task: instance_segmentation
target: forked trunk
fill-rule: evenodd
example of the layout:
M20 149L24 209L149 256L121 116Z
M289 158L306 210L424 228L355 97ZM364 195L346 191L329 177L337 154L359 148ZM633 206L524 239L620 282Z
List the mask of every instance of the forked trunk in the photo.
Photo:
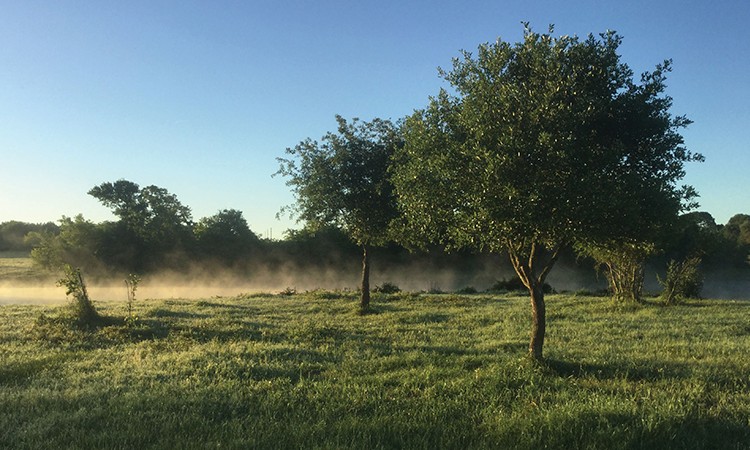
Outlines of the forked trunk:
M367 246L363 246L362 275L361 285L361 289L360 312L365 313L369 311L370 299L369 277L370 269L369 255Z
M543 285L535 283L530 283L533 284L529 288L532 311L532 322L531 337L529 349L529 354L534 360L541 361L543 358L543 349L546 327L546 311L544 298Z
M532 324L529 351L530 357L538 361L543 360L543 348L546 329L546 310L544 298L544 281L558 258L562 243L558 244L549 250L533 241L527 251L523 252L522 246L512 245L508 247L510 259L514 269L522 282L529 289L532 314Z

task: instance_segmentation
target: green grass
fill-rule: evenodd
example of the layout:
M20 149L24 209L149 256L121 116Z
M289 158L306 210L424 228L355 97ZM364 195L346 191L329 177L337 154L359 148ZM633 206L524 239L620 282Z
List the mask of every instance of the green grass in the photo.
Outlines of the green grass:
M70 329L59 317L59 310L37 306L0 306L0 448L442 448L520 448L633 449L750 448L750 302L701 301L670 308L655 306L616 309L606 298L548 295L547 365L536 365L526 358L529 317L528 298L512 296L403 294L373 296L374 314L358 316L356 294L317 292L292 296L259 295L197 300L136 301L139 326L130 329L118 318L95 330ZM104 316L124 318L126 305L107 302L95 305Z
M13 254L6 252L0 252L0 283L20 283L37 282L43 280L48 280L52 277L50 274L33 265L32 259L26 254Z

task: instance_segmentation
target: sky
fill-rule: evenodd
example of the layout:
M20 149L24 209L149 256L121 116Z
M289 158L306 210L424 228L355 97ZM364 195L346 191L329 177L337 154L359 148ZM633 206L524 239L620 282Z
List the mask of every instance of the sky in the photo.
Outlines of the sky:
M429 97L448 85L438 75L437 67L451 67L451 59L486 42L521 40L525 21L542 33L553 23L556 35L589 35L615 29L624 39L619 54L638 75L666 59L674 60L666 91L674 100L672 112L695 121L683 134L688 149L705 155L705 163L688 163L685 182L699 190L701 207L723 224L735 213L750 213L750 4L745 0L525 1L283 1L182 0L72 1L0 0L0 222L15 220L38 223L79 215L96 222L114 219L110 211L87 193L93 186L121 179L165 188L191 209L196 221L225 209L241 209L252 230L264 237L280 238L285 230L302 226L293 219L276 217L281 207L295 201L283 177L272 177L286 149L307 138L317 139L336 128L335 114L367 120L377 117L397 120L427 105Z

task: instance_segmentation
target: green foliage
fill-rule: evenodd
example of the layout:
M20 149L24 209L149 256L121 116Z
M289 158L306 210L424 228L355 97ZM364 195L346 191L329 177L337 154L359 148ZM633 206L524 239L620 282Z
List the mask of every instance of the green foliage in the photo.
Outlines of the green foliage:
M655 248L652 244L623 242L615 243L608 245L591 246L584 249L583 253L593 258L598 264L598 270L603 271L607 280L610 294L614 301L639 303L643 301L644 268L646 259L655 253Z
M93 272L101 270L101 263L97 257L97 251L102 239L101 227L78 214L75 218L63 217L60 221L58 232L54 233L49 231L31 232L26 238L34 247L31 252L31 256L35 263L44 268L51 271L63 271L66 265L75 266Z
M44 234L55 234L59 232L59 228L55 224L51 222L36 224L17 221L7 221L0 224L0 252L6 253L9 252L16 252L28 255L33 246L33 241L26 240L26 236L31 233Z
M509 252L516 273L531 293L533 309L532 354L540 359L544 332L544 302L541 287L564 245L575 244L593 246L650 239L671 223L681 209L692 205L694 189L675 185L684 175L684 163L703 158L686 150L679 130L691 123L687 118L671 116L672 99L664 94L669 60L635 82L630 68L619 60L618 49L622 39L614 32L581 38L534 33L527 24L523 41L515 44L502 41L480 45L475 56L467 51L453 61L453 69L441 72L455 96L442 89L423 110L416 111L404 124L405 147L396 153L393 179L405 227L417 242L439 242L452 247L472 247L493 252Z
M70 310L77 324L81 326L93 326L100 322L100 317L93 305L89 297L82 273L80 268L74 268L68 265L64 265L64 277L57 281L58 286L66 288L66 296L72 297L72 301L70 305Z
M521 319L528 315L528 299L517 296L422 295L417 298L400 295L377 307L381 313L361 316L352 313L354 298L316 299L301 295L282 302L276 296L140 302L135 308L148 337L136 338L138 330L122 324L88 330L59 331L53 336L29 333L47 307L5 306L0 309L0 448L368 448L658 449L747 448L750 444L748 374L750 370L750 309L746 302L696 301L670 308L643 307L619 310L595 297L553 296L555 331L550 337L546 365L530 364L526 357ZM122 316L127 305L108 301L100 307L107 315Z
M296 204L285 209L304 221L313 230L329 225L341 227L359 246L382 245L388 241L389 226L397 213L393 191L388 175L391 154L400 146L400 138L397 127L387 120L375 119L369 122L362 122L354 118L350 123L340 116L336 116L338 133L327 133L320 142L307 139L286 151L290 158L277 158L280 164L279 171L275 174L288 177L287 185L291 187L296 199Z
M377 285L373 290L373 292L387 294L393 294L401 292L401 289L396 284L389 282L384 282L380 285Z
M742 261L743 265L750 264L750 215L746 214L737 214L730 218L730 219L724 228L723 233L726 239L738 250L742 257Z
M361 122L356 118L350 123L340 116L335 116L338 123L338 133L328 133L318 142L308 138L294 147L285 149L290 158L277 158L280 164L277 174L288 177L287 185L291 187L296 199L296 204L288 208L313 231L331 225L341 228L363 250L360 312L368 312L370 296L369 279L370 264L369 255L370 247L385 245L391 238L391 224L397 216L396 202L388 171L392 156L401 143L399 129L387 120L375 119L369 122Z
M702 258L695 256L679 261L671 260L668 265L666 275L664 279L659 278L659 281L663 288L660 298L668 305L673 305L681 302L688 298L700 298L700 293L703 286L703 279L699 269Z
M253 250L258 249L259 239L249 228L247 222L240 211L232 209L230 210L223 210L212 216L201 219L194 227L194 231L197 242L198 251L202 257L214 258L229 264L236 262L243 258L247 258Z
M466 52L454 61L452 71L441 73L457 93L455 97L442 90L427 107L407 119L404 129L406 145L398 154L395 181L402 209L414 231L448 244L477 246L500 252L517 243L527 246L533 242L552 248L565 241L601 241L633 235L632 221L662 224L661 218L677 213L692 191L674 186L684 174L683 163L701 158L684 149L678 130L690 123L686 118L670 116L671 99L663 94L668 61L642 77L642 84L637 84L629 67L619 61L617 50L622 39L613 33L581 40L575 37L538 34L527 28L523 42L512 44L501 41L480 46L476 56Z
M133 311L133 305L135 301L137 288L141 280L140 276L136 274L129 274L125 281L127 292L127 314L125 319L126 323L130 326L136 325L139 319L137 315Z
M138 184L125 180L118 180L113 183L107 182L93 188L88 193L106 206L112 209L114 214L120 218L119 222L111 226L109 235L116 238L108 242L102 255L105 260L119 263L123 269L141 271L163 261L166 255L185 251L193 242L193 224L190 208L181 204L175 195L162 188L153 185L140 188Z

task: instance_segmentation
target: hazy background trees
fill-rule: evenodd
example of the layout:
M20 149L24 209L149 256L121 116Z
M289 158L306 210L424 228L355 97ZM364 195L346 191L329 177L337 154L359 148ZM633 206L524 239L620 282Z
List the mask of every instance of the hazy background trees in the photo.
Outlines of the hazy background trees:
M260 239L250 229L241 211L230 209L225 209L212 216L201 219L194 227L195 246L198 257L202 259L214 259L228 266L239 263L243 258L247 258L255 251L259 249Z
M59 233L59 228L55 223L51 222L35 224L12 220L6 222L0 223L0 252L7 254L20 254L18 255L28 254L34 246L35 242L26 237L33 233L54 235Z

